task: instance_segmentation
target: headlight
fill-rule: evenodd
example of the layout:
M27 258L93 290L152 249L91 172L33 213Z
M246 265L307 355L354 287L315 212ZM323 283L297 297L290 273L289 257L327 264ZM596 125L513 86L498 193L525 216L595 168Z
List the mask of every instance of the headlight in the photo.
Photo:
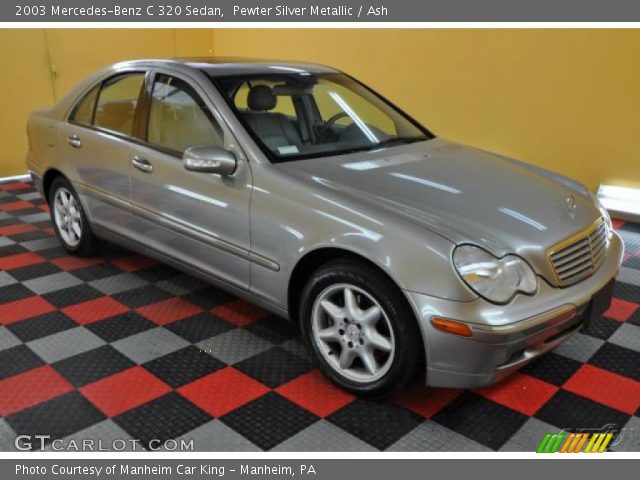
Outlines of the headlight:
M456 270L468 286L482 297L492 302L501 304L506 303L517 293L534 294L537 288L537 279L531 267L521 258L515 255L507 255L502 258L497 258L482 248L471 245L461 245L454 250L453 259Z

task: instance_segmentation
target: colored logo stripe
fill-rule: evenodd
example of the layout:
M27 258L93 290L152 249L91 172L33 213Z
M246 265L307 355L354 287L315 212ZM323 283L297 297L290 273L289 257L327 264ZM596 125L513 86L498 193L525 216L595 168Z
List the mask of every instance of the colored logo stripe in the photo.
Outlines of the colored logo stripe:
M573 433L567 434L563 432L559 433L547 433L543 438L536 451L538 453L578 453L582 451L585 453L603 453L610 442L613 438L613 433Z

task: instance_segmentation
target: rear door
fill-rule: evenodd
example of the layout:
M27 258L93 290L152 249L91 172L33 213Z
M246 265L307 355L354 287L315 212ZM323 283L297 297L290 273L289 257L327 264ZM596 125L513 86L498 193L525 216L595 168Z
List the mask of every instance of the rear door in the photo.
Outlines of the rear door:
M250 235L249 226L249 208L252 180L248 163L218 112L206 89L194 79L181 72L159 69L154 72L147 89L147 120L141 131L142 142L134 147L130 165L133 213L139 216L138 239L151 248L240 288L247 289L249 284ZM239 162L234 175L224 176L187 171L183 166L182 155L186 148L198 145L212 145L232 150Z
M130 219L129 215L131 196L129 167L130 163L132 142L136 141L136 115L141 107L140 101L143 97L146 73L143 69L117 73L105 79L86 93L73 109L67 122L61 128L61 147L74 173L74 183L93 222L118 233L130 231Z

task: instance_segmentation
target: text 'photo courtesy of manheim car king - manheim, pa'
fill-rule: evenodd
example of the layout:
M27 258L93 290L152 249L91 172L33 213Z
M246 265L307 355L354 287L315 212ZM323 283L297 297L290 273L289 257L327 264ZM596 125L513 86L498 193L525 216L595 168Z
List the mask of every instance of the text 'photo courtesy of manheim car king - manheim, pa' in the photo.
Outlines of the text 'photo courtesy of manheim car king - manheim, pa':
M228 290L300 325L308 350L326 376L342 388L362 396L384 396L401 389L419 373L430 386L467 388L493 384L557 346L607 309L624 250L601 203L580 183L541 168L440 138L360 81L334 68L313 64L222 58L190 58L179 60L143 60L117 63L90 76L52 107L35 111L28 120L28 168L35 185L49 204L56 234L64 249L81 256L94 253L100 238L134 249Z

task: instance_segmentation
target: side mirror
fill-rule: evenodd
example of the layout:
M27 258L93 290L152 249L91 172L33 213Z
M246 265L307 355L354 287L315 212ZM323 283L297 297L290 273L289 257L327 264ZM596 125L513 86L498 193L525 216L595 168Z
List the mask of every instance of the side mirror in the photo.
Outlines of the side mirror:
M233 153L220 147L210 146L196 146L186 149L183 155L184 169L191 171L205 173L210 173L222 175L230 175L235 172L237 165L237 160Z

